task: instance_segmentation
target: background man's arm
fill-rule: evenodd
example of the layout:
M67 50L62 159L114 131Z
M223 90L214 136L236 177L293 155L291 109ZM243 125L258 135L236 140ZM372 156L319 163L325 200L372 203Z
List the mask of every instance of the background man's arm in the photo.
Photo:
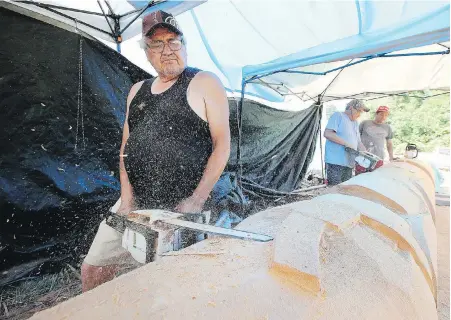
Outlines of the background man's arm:
M204 100L207 118L209 125L213 148L202 177L197 187L191 196L180 203L176 208L177 211L184 213L190 213L201 212L204 204L223 171L228 161L230 152L229 107L226 92L221 82L214 74L207 72L198 75L199 79L197 84L201 87L204 93Z
M365 125L366 121L364 121L359 124L358 147L358 150L361 151L366 151L366 148L362 142L361 137L365 129Z
M386 141L387 145L387 149L389 154L389 158L391 162L392 161L394 160L393 149L393 144L392 139L387 139Z
M340 138L334 130L330 129L325 129L324 133L324 137L328 140L329 140L343 146L352 148L344 139Z
M361 135L359 135L358 138L358 150L361 151L366 151L366 147L364 145L361 140Z
M124 152L125 146L129 137L129 129L128 120L130 104L131 102L142 85L143 82L139 82L134 85L131 89L127 99L127 108L123 131L122 144L121 142L119 163L120 171L121 197L121 204L118 210L118 213L126 214L127 213L134 210L134 206L133 191L132 187L129 181L128 175L125 168L124 157L125 159Z
M393 140L394 134L391 126L389 124L388 129L389 129L388 134L386 138L387 148L387 150L389 154L389 160L392 161L394 160L393 147L392 138Z
M366 151L366 148L361 141L359 141L358 146L358 150L361 151Z

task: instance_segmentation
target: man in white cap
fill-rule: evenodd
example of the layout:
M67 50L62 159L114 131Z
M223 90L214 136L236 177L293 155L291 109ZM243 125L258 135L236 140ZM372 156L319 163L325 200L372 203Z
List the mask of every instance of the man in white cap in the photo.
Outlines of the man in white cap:
M344 112L336 112L330 117L323 136L327 139L325 147L325 158L327 181L328 185L336 185L348 180L352 177L353 168L355 167L355 157L344 149L347 147L356 150L366 150L360 139L359 126L357 120L360 116L362 112L367 112L370 110L359 99L353 99L348 103Z
M385 106L379 106L376 112L374 120L369 120L363 121L360 125L360 129L361 139L368 152L376 155L383 160L385 157L385 145L388 152L390 162L394 160L393 151L393 145L392 141L393 137L393 131L390 125L386 123L389 113L389 107Z
M171 14L158 10L144 17L142 27L143 45L147 58L158 74L155 78L136 83L131 89L127 101L127 109L120 155L121 202L117 214L126 214L137 209L163 209L187 213L200 213L212 189L226 166L230 151L230 138L228 102L225 90L221 82L214 74L193 68L187 67L187 53L183 34L175 19ZM100 224L99 229L82 266L82 289L86 291L112 279L123 267L133 263L130 254L121 247L122 234L109 226L104 221Z

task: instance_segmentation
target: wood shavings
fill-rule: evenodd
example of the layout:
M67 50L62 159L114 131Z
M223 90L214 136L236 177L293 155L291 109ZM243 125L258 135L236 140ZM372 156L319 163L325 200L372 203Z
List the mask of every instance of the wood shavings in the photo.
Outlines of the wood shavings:
M6 303L3 302L4 312L5 310L5 314L8 318L9 314L9 313Z

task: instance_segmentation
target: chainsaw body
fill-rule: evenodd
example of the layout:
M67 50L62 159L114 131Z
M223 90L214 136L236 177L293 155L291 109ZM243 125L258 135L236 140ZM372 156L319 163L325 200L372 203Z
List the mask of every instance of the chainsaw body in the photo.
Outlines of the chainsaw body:
M345 147L345 150L354 156L355 156L355 160L356 164L355 169L355 174L357 175L362 173L371 172L376 169L382 166L383 164L383 160L377 156L373 154L366 151L358 151L351 148Z
M110 226L123 234L122 241L122 246L129 251L134 259L141 263L146 263L158 260L163 255L168 252L180 250L205 239L208 234L212 234L264 242L272 240L269 236L257 234L245 231L222 228L209 225L210 216L209 212L194 214L184 214L161 210L138 210L125 215L119 215L111 212L105 222Z

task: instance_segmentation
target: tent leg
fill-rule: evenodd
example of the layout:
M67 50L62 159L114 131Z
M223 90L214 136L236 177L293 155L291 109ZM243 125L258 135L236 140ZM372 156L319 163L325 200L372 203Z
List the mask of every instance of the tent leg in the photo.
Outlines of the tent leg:
M242 173L241 152L242 130L242 114L244 99L244 95L245 89L247 82L243 79L242 83L241 94L240 100L237 107L237 114L236 112L238 130L237 145L236 165L237 177L237 183L240 190L242 190ZM244 204L243 201L240 206L241 208L241 214L244 215L245 211Z
M240 189L242 186L242 172L241 153L242 131L242 113L244 98L245 88L247 83L243 78L241 92L241 97L239 103L238 102L237 115L236 113L237 119L238 132L237 143L237 152L236 156L237 174L238 182Z
M324 166L325 166L323 154L323 150L322 133L322 126L323 106L321 101L321 97L318 97L318 107L320 108L319 127L320 144L321 160L321 170L323 183L325 183L326 180L325 175L325 170Z

